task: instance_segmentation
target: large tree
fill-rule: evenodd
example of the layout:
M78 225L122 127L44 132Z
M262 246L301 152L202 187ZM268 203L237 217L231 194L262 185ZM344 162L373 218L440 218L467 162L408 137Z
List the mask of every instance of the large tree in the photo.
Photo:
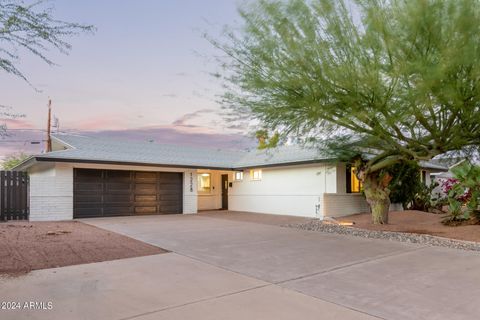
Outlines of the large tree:
M20 69L18 64L22 53L28 53L38 57L46 63L54 66L54 62L48 57L49 50L52 48L56 49L62 53L66 54L70 51L71 46L66 39L81 32L91 32L95 29L93 26L59 20L54 15L54 11L49 1L42 0L30 1L26 2L17 0L0 0L0 70L6 73L22 79L29 82L24 72ZM0 104L0 117L5 118L9 118L19 116L9 107ZM6 128L0 126L0 135L4 133Z
M394 164L409 161L428 160L446 152L479 147L480 139L480 2L476 0L361 0L354 1L328 0L292 0L278 1L260 0L240 9L243 25L226 33L226 38L211 41L226 54L221 57L224 70L220 75L225 81L226 92L222 100L233 114L247 115L270 131L280 133L283 138L293 136L308 141L314 141L343 157L354 159L358 167L358 176L364 183L364 192L372 209L373 223L388 223L390 177L385 169Z
M23 161L27 159L30 155L27 154L22 152L18 152L20 153L14 153L6 155L2 161L2 166L3 170L10 170L19 164Z

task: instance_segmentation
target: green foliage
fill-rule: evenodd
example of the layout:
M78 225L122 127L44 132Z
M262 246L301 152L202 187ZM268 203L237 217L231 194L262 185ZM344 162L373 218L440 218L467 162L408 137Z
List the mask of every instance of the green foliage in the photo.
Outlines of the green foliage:
M434 182L429 185L422 183L420 184L419 188L415 194L411 206L408 208L411 210L417 210L421 211L428 212L433 208L437 207L437 201L439 200L433 197L433 190L438 187L438 183Z
M5 170L9 170L13 168L20 163L29 157L29 155L22 152L18 153L15 153L8 155L3 159L2 164L2 168Z
M270 138L267 130L257 130L255 134L256 137L258 141L258 146L256 147L260 150L269 148L273 148L277 146L279 142L280 137L278 133L274 133L272 137Z
M403 161L416 160L428 160L435 156L449 151L470 148L477 151L480 144L480 39L480 2L473 0L352 1L332 0L259 0L241 9L240 13L244 23L238 31L227 32L225 41L210 40L229 57L222 61L226 91L223 101L233 117L246 114L272 132L278 132L282 138L293 136L304 141L326 142L330 150L351 156L368 151L378 156L366 160L363 168L365 175ZM358 14L350 12L351 6Z
M392 203L401 203L405 209L414 199L416 194L422 190L422 184L420 176L420 168L418 164L414 162L405 162L396 164L386 169L393 178L389 185L390 193L390 199Z
M21 71L17 64L21 60L19 54L23 52L32 54L50 65L54 65L53 61L47 57L47 53L49 53L51 48L56 49L62 53L67 54L72 47L65 39L81 32L94 32L94 26L75 23L67 22L56 19L53 15L53 9L45 4L49 1L44 0L34 1L28 5L23 3L23 1L5 0L0 0L0 71L19 77L28 82L26 75ZM0 105L0 118L16 118L25 116L13 111L11 106ZM7 129L5 125L0 125L0 136L6 136Z
M480 220L480 210L479 206L480 194L480 166L474 165L466 161L451 169L455 179L457 180L457 183L452 186L448 193L449 208L448 215L445 220L447 222L451 221L468 220L473 216ZM461 207L465 202L465 208Z
M55 64L45 54L49 51L49 47L52 47L63 53L67 53L71 49L71 45L64 38L83 32L93 32L94 26L62 21L55 18L52 14L52 8L45 5L47 1L42 0L34 2L29 5L25 4L21 1L3 0L0 3L0 69L7 73L12 74L26 80L26 76L20 70L15 63L19 60L18 52L22 49L38 57L49 65Z

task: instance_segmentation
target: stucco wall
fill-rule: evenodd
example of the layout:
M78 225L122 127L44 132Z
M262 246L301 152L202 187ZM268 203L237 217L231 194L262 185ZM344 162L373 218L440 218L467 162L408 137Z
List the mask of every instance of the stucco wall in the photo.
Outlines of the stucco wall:
M244 179L241 181L233 181L233 186L229 191L229 210L278 214L321 218L322 213L321 209L324 192L336 192L337 185L336 176L336 165L319 164L307 166L294 166L270 168L266 168L262 169L262 179L258 181L250 180L249 170L244 170Z
M73 218L73 168L80 168L104 169L125 170L180 172L184 173L183 204L183 213L197 213L197 183L196 170L173 168L165 168L142 166L102 165L93 164L49 163L44 164L39 164L29 170L30 180L30 221L37 221L69 220Z

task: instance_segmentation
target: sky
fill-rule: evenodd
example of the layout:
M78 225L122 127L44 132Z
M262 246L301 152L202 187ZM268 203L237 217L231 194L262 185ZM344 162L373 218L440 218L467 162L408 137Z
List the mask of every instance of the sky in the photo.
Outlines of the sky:
M233 0L61 0L50 0L49 5L54 7L56 19L95 25L97 29L94 34L84 34L67 40L73 47L69 55L62 55L52 50L47 54L57 65L49 66L35 56L22 54L19 66L34 87L11 75L0 73L0 104L12 106L17 113L25 114L24 118L0 121L8 125L10 136L0 139L0 157L13 152L40 152L42 145L32 145L29 141L45 139L48 97L52 99L53 114L59 119L60 131L95 136L103 136L181 144L198 144L222 147L247 148L254 143L231 123L227 123L221 116L217 96L221 91L221 84L211 74L219 69L213 58L218 53L202 35L204 31L215 37L219 37L225 25L235 25L239 23L237 8L241 2Z

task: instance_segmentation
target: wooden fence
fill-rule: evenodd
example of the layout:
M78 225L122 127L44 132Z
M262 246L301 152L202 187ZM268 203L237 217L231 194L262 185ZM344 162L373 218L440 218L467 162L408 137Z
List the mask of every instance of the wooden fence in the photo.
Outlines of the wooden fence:
M29 213L29 178L27 172L11 171L0 171L0 221L13 220L24 220L28 219Z

